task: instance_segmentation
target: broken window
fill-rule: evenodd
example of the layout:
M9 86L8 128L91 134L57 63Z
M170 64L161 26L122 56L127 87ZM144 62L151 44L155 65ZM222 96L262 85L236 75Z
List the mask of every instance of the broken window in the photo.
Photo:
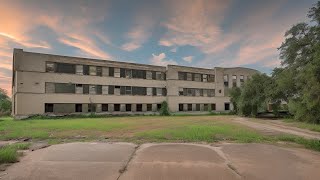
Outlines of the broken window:
M125 78L126 74L126 69L122 68L120 68L120 76L121 78Z
M207 89L203 89L203 96L206 97L208 96Z
M211 82L215 82L215 75L210 75L212 74L208 75L208 80L206 81Z
M187 104L187 107L188 111L192 111L192 104Z
M157 88L157 96L162 96L162 88Z
M216 109L216 104L211 104L211 110L215 111Z
M116 95L120 95L120 86L114 86L114 94Z
M81 75L83 75L83 65L76 65L76 74Z
M57 73L64 73L75 74L75 65L73 64L60 63L56 63L56 67L55 68L57 69L55 69Z
M194 81L201 82L201 74L194 74Z
M82 112L82 104L75 104L75 112Z
M184 95L183 90L184 89L180 87L179 90L179 96L183 96Z
M89 66L87 65L83 65L83 75L89 75Z
M114 111L120 111L120 104L114 104Z
M207 82L207 77L208 75L207 74L203 74L202 76L202 80L203 82Z
M157 110L159 111L161 108L161 104L157 104Z
M240 75L240 82L243 83L244 81L244 75Z
M200 96L200 89L195 89L195 96Z
M75 89L76 94L83 94L83 85L81 84L76 84L76 91Z
M114 77L120 77L120 68L114 68Z
M230 110L230 103L226 103L224 104L226 112L228 110Z
M75 86L74 84L64 83L56 83L55 86L55 93L75 93Z
M89 94L89 85L85 84L87 85L83 85L83 94Z
M130 69L126 69L125 73L125 77L128 78L132 78L132 70Z
M114 68L113 67L109 67L109 75L110 77L114 77Z
M187 73L187 79L188 81L192 81L192 73Z
M51 62L46 62L46 72L55 72L55 63Z
M89 94L96 94L96 86L94 85L89 85Z
M207 90L208 96L209 97L214 97L215 95L215 90L213 89L209 89Z
M183 104L179 104L179 111L184 111L184 107L183 109L184 105Z
M229 79L228 81L228 75L224 75L224 86L227 87L228 87L228 83Z
M45 113L52 112L53 112L53 106L55 105L51 104L45 103Z
M102 76L102 67L98 67L100 66L96 67L96 75L98 76Z
M162 72L156 72L156 79L159 80L164 80L164 73Z
M142 112L142 104L136 104L136 111L138 112Z
M109 94L113 95L114 93L114 86L110 85L112 86L107 86L109 87L108 91L108 95Z
M157 88L152 88L153 94L152 92L153 96L155 96L157 95Z
M102 112L104 112L108 111L108 104L103 104L101 105L102 109L101 108Z
M102 93L103 95L107 95L108 93L108 86L102 86Z
M89 66L89 75L95 75L93 76L97 75L97 70L96 66Z
M204 104L204 111L208 111L209 109L208 108L208 104Z
M147 111L152 111L152 104L147 104Z
M187 73L185 72L178 72L178 79L181 80L187 80Z
M131 111L131 109L132 105L130 104L126 104L126 111Z
M125 86L125 94L127 95L131 95L132 93L132 87L130 86Z
M147 90L147 94L148 96L152 96L152 88L148 87Z
M152 71L152 79L155 80L156 80L156 72L154 71Z
M101 93L102 95L102 85L96 85L96 94L100 95Z
M151 80L152 78L152 71L146 71L146 79L147 79Z
M144 70L132 70L132 77L135 78L142 79L146 79L146 71Z

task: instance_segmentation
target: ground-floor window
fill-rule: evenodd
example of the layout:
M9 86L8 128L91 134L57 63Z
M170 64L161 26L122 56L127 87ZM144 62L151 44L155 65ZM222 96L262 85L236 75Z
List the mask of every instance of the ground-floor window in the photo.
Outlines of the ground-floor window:
M192 111L192 104L187 104L187 107L188 111Z
M136 111L138 112L142 112L142 104L136 104Z
M226 103L224 104L226 112L228 110L230 110L230 103Z
M88 112L96 112L96 104L88 104Z
M216 104L211 104L211 110L215 111L216 109Z
M49 112L53 112L53 104L50 104L46 103L45 106L45 113Z
M196 104L196 111L200 111L200 104Z
M161 104L157 104L157 110L159 111L161 108Z
M120 104L114 104L114 111L120 111Z
M152 104L147 104L147 111L152 111Z
M208 108L208 104L204 104L204 111L208 111L209 109Z
M184 110L183 105L184 104L179 104L179 111L183 111Z
M108 111L108 104L102 104L101 106L102 110L101 108L102 112L104 112Z
M126 104L126 111L131 111L131 109L132 105L130 104Z
M75 112L82 112L82 104L75 104Z

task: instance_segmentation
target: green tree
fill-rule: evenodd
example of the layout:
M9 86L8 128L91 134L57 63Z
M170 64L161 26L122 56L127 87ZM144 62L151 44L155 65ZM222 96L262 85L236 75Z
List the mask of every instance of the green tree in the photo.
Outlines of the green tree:
M11 101L7 94L7 91L1 88L0 89L0 115L3 114L10 114L11 110Z
M230 95L231 99L230 100L233 105L234 109L234 113L238 113L238 107L239 109L238 104L240 99L241 93L241 89L238 87L233 87L230 91Z
M306 23L298 23L288 30L285 35L286 39L279 48L280 52L280 57L282 61L282 68L275 70L273 75L276 82L276 88L279 93L277 94L277 98L286 100L289 104L289 109L292 114L294 114L295 119L302 121L307 121L316 123L320 123L320 37L320 1L316 5L309 10L308 17L310 18L310 22Z
M165 101L164 100L161 104L160 113L161 116L169 116L170 115L169 106L168 108L168 103Z

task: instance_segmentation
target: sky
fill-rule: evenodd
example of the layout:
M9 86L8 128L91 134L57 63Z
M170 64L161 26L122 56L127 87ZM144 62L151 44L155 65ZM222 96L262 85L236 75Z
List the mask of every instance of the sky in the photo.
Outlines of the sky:
M0 0L0 88L6 89L11 95L12 58L13 48L20 48L26 51L119 61L159 65L175 64L185 66L210 68L217 67L235 67L239 66L253 68L265 73L269 74L274 67L280 66L279 52L277 49L284 40L284 33L297 22L307 21L307 13L310 7L315 4L317 0L105 0L67 0Z

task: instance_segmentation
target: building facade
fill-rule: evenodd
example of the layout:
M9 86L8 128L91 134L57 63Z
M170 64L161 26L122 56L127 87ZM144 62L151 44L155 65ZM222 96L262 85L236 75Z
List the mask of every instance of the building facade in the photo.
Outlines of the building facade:
M190 112L194 113L207 112L209 109L213 111L229 111L233 109L228 92L230 88L240 85L258 71L251 69L238 67L234 68L222 68L218 67L211 69L188 67L173 65L159 66L102 60L73 57L26 52L21 49L14 49L13 58L12 101L12 112L14 116L24 116L42 114L58 114L91 113L121 114L126 113L131 114L135 113L138 114L157 113L160 108L163 101L167 101L171 112Z

